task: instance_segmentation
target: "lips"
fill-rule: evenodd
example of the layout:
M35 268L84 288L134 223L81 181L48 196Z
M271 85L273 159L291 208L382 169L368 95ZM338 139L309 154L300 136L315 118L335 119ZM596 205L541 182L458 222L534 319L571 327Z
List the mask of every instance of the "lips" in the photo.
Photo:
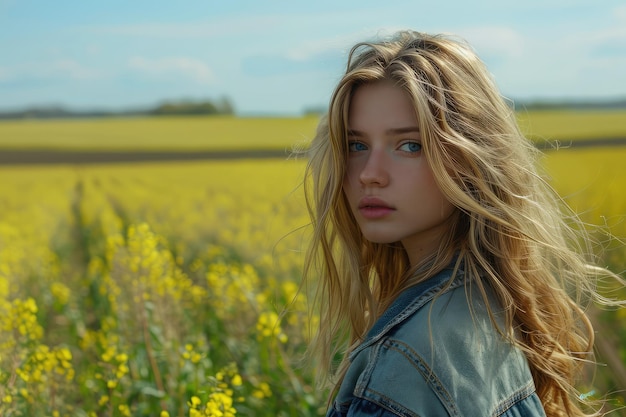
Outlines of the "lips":
M359 202L358 209L362 216L368 219L379 219L385 217L395 211L395 208L381 199L374 197L367 196L362 198Z
M364 197L360 200L358 208L360 209L365 208L385 208L392 209L394 208L383 200L376 197L371 197L367 196L365 197Z

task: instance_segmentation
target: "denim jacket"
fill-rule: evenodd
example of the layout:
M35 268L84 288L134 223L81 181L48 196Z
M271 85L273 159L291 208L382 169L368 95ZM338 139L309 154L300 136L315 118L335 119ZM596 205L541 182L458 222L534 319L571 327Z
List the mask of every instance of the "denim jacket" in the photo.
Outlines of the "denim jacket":
M546 416L536 392L529 367L524 354L501 336L494 327L479 290L465 281L463 270L459 270L451 285L445 287L452 277L452 269L445 269L433 277L404 291L380 317L361 344L350 353L350 365L332 405L327 413L327 417L394 416L429 417L452 416L480 417L484 416L529 417ZM488 291L488 299L498 321L502 324L502 315L497 313L498 305L493 294Z

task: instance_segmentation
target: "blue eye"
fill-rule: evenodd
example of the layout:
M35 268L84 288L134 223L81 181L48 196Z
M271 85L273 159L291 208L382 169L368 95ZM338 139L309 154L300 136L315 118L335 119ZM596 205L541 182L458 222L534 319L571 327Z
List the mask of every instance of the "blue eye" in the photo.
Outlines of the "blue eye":
M367 149L367 147L364 143L356 141L350 141L348 144L348 148L349 152L354 152L363 151Z
M400 150L407 152L414 153L421 151L422 147L421 143L415 142L406 142L400 146Z

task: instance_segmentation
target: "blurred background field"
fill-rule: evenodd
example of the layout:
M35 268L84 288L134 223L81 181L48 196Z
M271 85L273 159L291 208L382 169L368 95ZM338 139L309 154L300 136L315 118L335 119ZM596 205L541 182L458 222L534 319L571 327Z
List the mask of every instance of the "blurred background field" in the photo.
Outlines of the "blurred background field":
M283 149L292 145L299 140L306 140L317 124L317 117L269 118L247 118L243 119L231 116L200 117L188 116L186 117L114 118L47 120L14 120L0 123L0 149L95 150L120 150L127 151L148 150L152 151L211 150L234 150Z
M0 123L0 149L88 150L95 151L115 150L124 151L182 151L231 150L288 149L309 139L314 131L319 117L311 115L302 117L265 118L259 117L242 118L233 116L193 117L142 117L75 119L40 119L8 120ZM584 139L626 138L626 109L611 110L531 110L518 112L519 123L527 135L539 144L548 141L564 141L563 146L569 142Z
M49 416L204 416L225 415L264 416L323 415L326 394L314 386L315 367L301 361L317 319L307 312L308 287L297 293L308 234L308 221L302 194L304 158L285 158L218 160L188 162L28 165L0 166L0 415ZM184 117L74 120L33 120L0 122L0 152L12 149L154 150L158 151L282 149L304 146L314 133L317 118ZM626 146L567 148L568 140L626 137L626 112L520 112L521 127L540 142L560 140L562 148L546 150L541 162L549 180L565 200L590 226L601 261L619 273L626 268L626 164ZM626 312L591 311L598 327L598 360L603 363L594 380L581 383L582 393L610 399L613 405L623 405L626 382ZM612 294L626 298L623 288Z

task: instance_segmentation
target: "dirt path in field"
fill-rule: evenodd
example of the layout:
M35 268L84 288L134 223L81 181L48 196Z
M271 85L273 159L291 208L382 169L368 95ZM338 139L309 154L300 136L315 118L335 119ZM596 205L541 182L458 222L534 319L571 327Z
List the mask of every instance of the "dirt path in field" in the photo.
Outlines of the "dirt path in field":
M156 162L175 161L214 160L249 159L258 159L267 158L286 159L292 154L289 149L281 150L214 151L173 151L169 152L133 151L87 151L53 150L0 150L0 165L35 164L79 164L112 163ZM623 138L610 138L580 139L571 141L561 140L557 142L543 143L538 144L539 148L545 151L555 150L558 142L558 149L581 149L599 147L614 147L626 145L626 137Z

